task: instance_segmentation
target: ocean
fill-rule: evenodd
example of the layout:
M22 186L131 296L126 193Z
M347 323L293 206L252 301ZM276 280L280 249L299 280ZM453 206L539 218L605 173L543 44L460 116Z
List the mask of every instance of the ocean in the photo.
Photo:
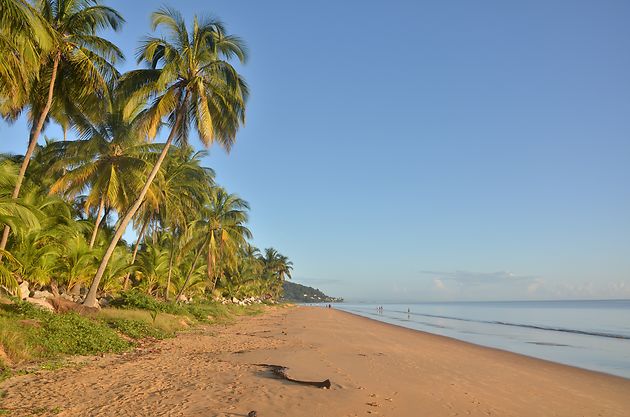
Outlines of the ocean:
M521 301L499 302L465 302L382 304L382 313L377 308L379 304L334 304L335 308L388 323L449 337L476 344L505 350L551 361L624 377L630 379L630 300L583 300L579 301Z

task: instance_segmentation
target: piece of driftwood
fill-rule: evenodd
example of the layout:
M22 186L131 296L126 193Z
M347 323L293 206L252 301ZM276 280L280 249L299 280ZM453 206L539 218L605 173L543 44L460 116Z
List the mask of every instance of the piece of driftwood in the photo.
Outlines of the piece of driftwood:
M270 364L256 364L256 366L264 367L270 370L272 374L281 379L282 379L299 384L313 386L319 388L329 389L331 387L331 383L329 379L320 382L318 381L306 381L294 379L289 377L286 372L287 372L288 368L283 366Z

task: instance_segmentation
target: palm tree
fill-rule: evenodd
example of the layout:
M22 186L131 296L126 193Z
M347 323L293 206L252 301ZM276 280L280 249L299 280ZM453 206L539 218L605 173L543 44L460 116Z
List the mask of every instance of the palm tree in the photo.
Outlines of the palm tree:
M224 189L217 187L212 194L211 199L202 212L202 219L207 235L208 246L207 259L207 279L212 283L211 290L215 289L218 276L215 266L220 258L226 257L225 261L234 257L241 245L245 244L247 239L252 237L251 231L244 225L248 220L247 210L250 208L247 202L234 194L227 193Z
M84 191L88 192L84 202L84 209L87 214L92 207L97 207L94 226L88 248L93 249L100 223L111 209L119 213L124 213L139 190L148 169L148 160L155 151L153 146L144 144L131 125L123 120L120 112L115 111L106 117L103 123L91 126L85 134L88 138L84 140L57 142L50 144L47 151L57 156L56 161L50 168L51 172L62 171L63 175L51 186L50 193L58 193L73 198Z
M183 282L179 287L175 300L179 302L181 296L188 286L193 276L199 276L199 271L198 262L202 253L208 242L209 237L199 225L203 226L203 222L200 220L194 220L189 226L187 231L188 239L183 245L186 248L192 250L194 254L190 260L190 265L186 274ZM187 267L188 262L185 263Z
M0 224L15 230L19 228L24 229L35 229L39 228L39 221L36 214L31 207L19 200L13 200L11 197L11 189L15 183L18 169L16 164L12 161L3 156L0 159Z
M172 238L170 242L170 258L168 274L169 282L172 274L174 260L180 237L189 224L195 214L199 212L206 197L205 191L214 184L214 172L211 168L201 167L201 158L207 154L203 152L194 152L192 148L188 146L182 147L172 147L165 160L158 175L151 186L143 203L137 212L133 224L141 225L138 234L131 258L131 264L134 264L141 241L151 225L154 232L159 228L163 230L168 229ZM168 290L165 294L165 298L168 299Z
M31 207L19 200L15 200L11 199L11 190L16 179L18 168L15 163L3 155L0 158L0 225L5 225L11 228L15 232L22 234L30 230L38 230L40 226L38 216L38 212ZM12 292L16 290L18 286L17 277L17 272L23 266L12 254L6 251L0 251L4 259L0 264L0 286Z
M182 251L180 261L178 264L177 273L173 274L171 286L176 292L176 301L178 302L182 301L184 292L188 293L192 292L203 292L207 285L207 281L205 278L205 266L198 263L200 251L188 252Z
M147 244L141 252L137 260L136 272L139 276L141 285L146 293L150 295L154 294L155 290L160 286L162 280L168 269L169 257L168 252L160 247L160 245Z
M293 268L293 263L286 257L273 248L266 248L264 254L259 256L259 259L263 262L265 274L270 277L271 281L270 286L274 293L274 296L277 297L281 294L283 285L286 278L291 278L291 272Z
M34 79L39 69L41 51L50 48L50 37L34 8L25 0L0 0L0 114L10 120L16 117L28 96L28 87Z
M103 291L107 293L115 293L123 289L123 281L129 270L134 271L135 269L133 266L129 265L129 252L127 246L118 246L114 252L103 277ZM98 265L98 258L94 265L94 270Z
M238 297L263 294L265 286L268 282L264 278L263 267L263 263L258 257L260 254L258 249L248 243L240 246L234 266L226 271L226 275L223 281L224 286L223 290L230 296L234 296Z
M70 256L75 249L80 253L80 243L74 241L78 239L85 243L84 236L87 226L84 222L76 221L71 206L65 201L56 196L48 196L45 190L39 188L30 180L20 199L30 206L37 209L40 226L38 229L30 229L14 234L9 242L9 251L19 262L21 266L18 272L19 277L34 282L38 285L48 285L58 272L63 274L64 278L70 278L69 271L66 257Z
M221 260L223 264L236 267L238 254L241 247L247 244L246 240L252 237L251 231L244 225L248 220L247 210L250 208L247 202L234 194L230 194L220 187L215 187L210 190L209 199L199 214L200 218L193 221L189 227L191 231L192 238L189 243L197 246L189 272L176 298L177 300L186 287L199 258L204 249L207 251L206 270L207 279L211 284L210 290L214 291L219 275L216 267Z
M124 95L131 94L124 114L129 117L144 103L151 102L136 118L149 138L154 138L164 119L169 121L171 130L163 149L134 204L121 220L94 278L84 305L96 306L96 296L99 284L110 257L127 226L143 203L144 199L164 160L174 139L183 144L187 141L190 128L193 123L201 141L208 148L215 140L228 151L234 143L237 130L245 121L245 103L248 93L246 82L227 61L234 56L245 62L245 50L239 38L226 35L222 23L218 21L200 21L195 17L192 30L189 32L181 15L174 10L166 8L153 13L152 18L153 29L163 25L169 32L169 38L148 37L141 46L138 59L149 64L150 68L132 71L122 76L120 92Z
M119 75L114 66L116 61L123 58L122 52L112 43L97 35L98 29L119 29L124 21L118 12L111 8L99 4L97 0L41 0L38 4L37 10L46 30L51 36L51 46L46 51L38 75L30 87L28 101L31 126L27 148L12 195L13 200L18 198L26 170L43 128L54 105L58 110L65 109L64 113L78 116L97 103L101 103L101 98L108 94L107 84ZM10 229L5 226L0 245L0 251L5 249Z
M95 262L94 261L96 254L91 249L82 234L77 234L71 238L63 241L63 251L59 256L56 263L56 275L61 278L61 283L65 284L68 289L76 288L79 289L92 274Z
M195 152L189 147L174 147L163 165L163 175L155 182L156 188L159 192L158 197L159 204L158 211L163 224L163 230L168 230L170 237L170 253L166 287L164 296L167 301L173 269L174 260L181 243L180 239L186 231L197 214L201 210L211 188L214 184L214 172L209 168L201 167L200 159L206 152Z

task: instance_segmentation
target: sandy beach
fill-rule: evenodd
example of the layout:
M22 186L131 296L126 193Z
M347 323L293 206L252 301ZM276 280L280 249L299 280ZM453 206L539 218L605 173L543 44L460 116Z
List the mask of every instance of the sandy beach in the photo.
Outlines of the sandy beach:
M78 416L244 416L255 410L258 417L283 416L360 416L375 415L395 417L412 416L628 416L630 408L630 380L561 365L394 326L331 309L309 307L276 308L261 316L240 318L234 325L210 326L144 347L128 354L89 358L80 366L14 377L0 385L0 390L5 391L1 406L12 416L41 415ZM331 389L323 389L279 379L268 369L257 364L285 365L289 378L308 381L331 380Z

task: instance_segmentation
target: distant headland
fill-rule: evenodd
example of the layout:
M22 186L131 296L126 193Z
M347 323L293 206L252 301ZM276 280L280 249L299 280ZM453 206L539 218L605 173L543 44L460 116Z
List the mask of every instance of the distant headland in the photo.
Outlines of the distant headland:
M334 302L344 302L343 298L328 296L318 289L292 282L285 281L283 284L284 294L283 300L287 301L303 303L314 303L325 302L329 303Z

